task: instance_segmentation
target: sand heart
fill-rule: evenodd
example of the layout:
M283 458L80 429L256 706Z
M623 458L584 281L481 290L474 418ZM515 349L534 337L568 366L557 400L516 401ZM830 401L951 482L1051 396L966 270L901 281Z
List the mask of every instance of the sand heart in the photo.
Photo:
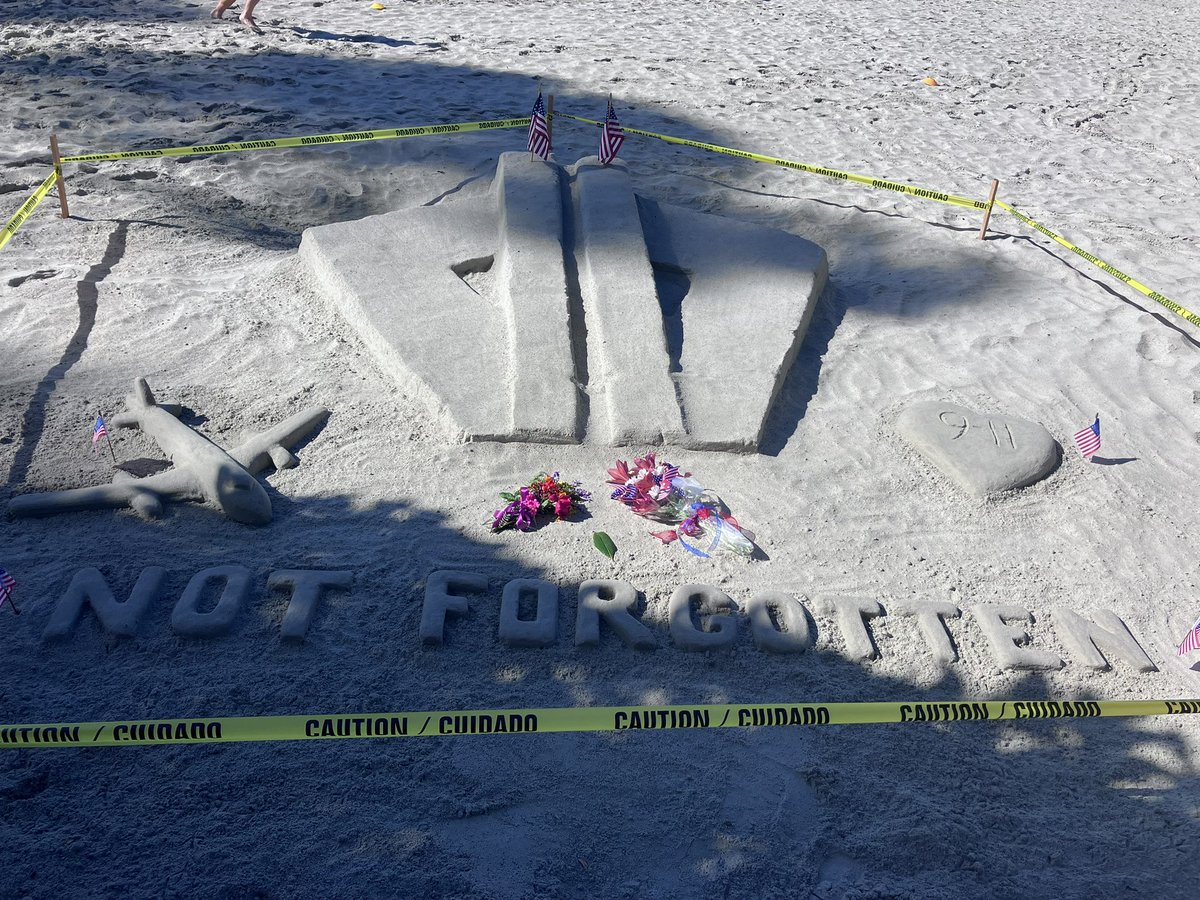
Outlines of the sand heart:
M961 487L973 495L982 496L1023 487L1043 479L1055 469L1061 457L1061 448L1045 428L1037 423L1006 416L981 414L949 403L937 402L922 402L909 407L897 418L896 427L903 438Z

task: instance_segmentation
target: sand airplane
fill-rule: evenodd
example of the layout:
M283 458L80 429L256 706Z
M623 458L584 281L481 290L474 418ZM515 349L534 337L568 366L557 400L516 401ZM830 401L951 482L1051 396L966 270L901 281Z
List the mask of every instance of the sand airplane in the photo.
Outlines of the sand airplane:
M253 525L268 524L272 518L271 501L255 474L273 464L277 469L294 467L299 462L289 449L321 424L330 414L325 408L316 406L307 408L227 452L177 419L181 408L175 404L157 404L144 377L134 381L134 392L126 397L127 410L114 417L110 424L116 428L139 428L153 438L174 464L174 468L139 480L121 471L111 484L70 490L23 495L10 500L9 511L16 516L39 516L71 511L128 506L144 517L157 517L163 513L163 499L212 502L232 520Z

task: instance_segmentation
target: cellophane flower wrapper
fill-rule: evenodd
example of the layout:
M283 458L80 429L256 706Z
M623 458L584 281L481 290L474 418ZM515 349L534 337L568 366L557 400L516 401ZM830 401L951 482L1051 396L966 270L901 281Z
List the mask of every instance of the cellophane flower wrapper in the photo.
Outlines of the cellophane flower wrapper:
M611 496L642 517L678 527L650 534L665 543L677 541L689 552L702 557L725 554L733 554L749 557L753 552L752 535L744 531L733 517L729 515L719 497L705 490L699 481L668 462L658 462L653 453L635 460L632 467L620 459L608 472L610 476L608 483L615 485Z
M501 493L501 498L507 501L507 505L493 512L491 530L497 532L512 528L521 531L529 531L533 529L539 516L552 515L559 520L564 520L574 512L582 508L582 504L591 499L591 493L581 488L581 482L561 482L558 471L550 475L542 471L528 484L511 493Z

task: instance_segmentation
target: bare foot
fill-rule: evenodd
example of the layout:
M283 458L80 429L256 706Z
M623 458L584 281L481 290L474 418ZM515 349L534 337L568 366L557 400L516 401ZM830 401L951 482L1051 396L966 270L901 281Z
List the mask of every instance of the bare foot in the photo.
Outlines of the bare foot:
M257 34L264 34L263 30L256 23L252 16L243 14L239 19L240 22Z
M233 0L221 0L215 8L210 12L210 16L215 19L219 19L223 17L224 12L232 5Z

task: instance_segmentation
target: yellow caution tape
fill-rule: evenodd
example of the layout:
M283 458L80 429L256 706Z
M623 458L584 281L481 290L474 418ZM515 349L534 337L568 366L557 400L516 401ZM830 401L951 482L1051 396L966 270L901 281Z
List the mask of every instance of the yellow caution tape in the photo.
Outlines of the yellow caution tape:
M0 231L0 249L2 249L55 185L57 175L53 170L32 195L28 198Z
M657 707L648 706L407 712L147 720L23 725L0 725L0 748L127 746L373 738L579 732L649 731L760 727L783 727L896 723L913 724L1200 714L1200 699L1179 700L880 702L809 704L729 704Z
M1200 317L1178 304L1114 267L1075 245L1060 235L1042 225L1001 200L997 200L996 204L1011 213L1023 222L1078 255L1082 258L1188 321L1194 325L1200 325Z
M269 139L146 150L97 153L62 157L61 162L86 162L167 157L312 146L437 135L456 134L496 129L529 126L530 118L521 118L464 123L423 126Z
M839 180L863 184L873 188L893 191L921 198L958 206L981 210L986 209L987 202L864 175L860 175L756 153L729 148L707 143L678 138L623 126L624 133L645 136L671 143L688 146L758 162L771 164ZM598 126L604 123L581 117L560 113L562 117Z
M840 180L863 184L871 187L899 192L925 199L981 210L987 210L989 203L927 189L886 180L729 148L707 143L683 139L623 126L624 133L649 137L668 142L780 166ZM1200 317L1156 291L1084 250L1000 200L996 200L995 204L1010 212L1024 222L1094 265L1195 325L1200 325ZM565 118L599 126L604 123L587 118L560 113Z

